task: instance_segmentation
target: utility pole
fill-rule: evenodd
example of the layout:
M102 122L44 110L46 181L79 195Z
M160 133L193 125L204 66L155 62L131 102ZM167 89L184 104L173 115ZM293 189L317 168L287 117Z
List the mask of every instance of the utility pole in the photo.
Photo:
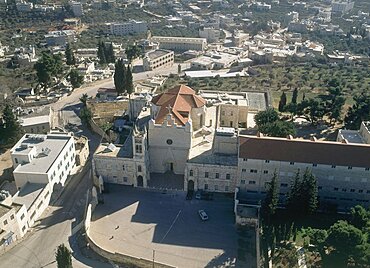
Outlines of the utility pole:
M154 268L155 264L155 251L153 248L153 256L152 267Z

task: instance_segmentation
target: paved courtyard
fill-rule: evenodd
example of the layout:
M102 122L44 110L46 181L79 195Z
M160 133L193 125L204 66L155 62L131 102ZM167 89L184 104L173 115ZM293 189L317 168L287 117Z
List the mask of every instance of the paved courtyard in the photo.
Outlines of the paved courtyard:
M154 255L155 261L177 267L191 268L196 267L255 267L255 236L252 230L241 230L236 228L232 211L233 207L232 199L216 195L214 201L192 200L185 200L185 192L171 193L152 192L141 189L116 185L111 185L109 194L104 194L105 204L98 205L93 215L90 230L91 237L102 247L108 250L152 260ZM203 208L209 216L209 221L202 222L197 212Z

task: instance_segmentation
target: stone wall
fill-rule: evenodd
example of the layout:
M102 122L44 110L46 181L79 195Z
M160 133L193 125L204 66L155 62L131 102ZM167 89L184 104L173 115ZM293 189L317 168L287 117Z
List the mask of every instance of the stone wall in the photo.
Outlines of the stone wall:
M95 118L107 119L109 121L111 121L116 114L128 109L129 105L129 102L124 100L125 101L105 102L97 102L93 101L87 102L87 107L92 111L94 119Z

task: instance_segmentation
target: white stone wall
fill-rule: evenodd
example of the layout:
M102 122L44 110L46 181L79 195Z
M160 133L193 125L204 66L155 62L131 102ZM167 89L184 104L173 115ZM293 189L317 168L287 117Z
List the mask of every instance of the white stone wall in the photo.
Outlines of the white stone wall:
M196 108L192 108L191 111L191 118L192 122L193 130L197 130L204 126L205 125L206 111L206 106L204 106L202 107Z
M42 214L48 206L50 201L51 195L53 189L51 188L49 183L42 191L35 201L34 202L29 208L26 215L27 221L29 227L32 227L37 220Z
M318 165L303 163L293 163L276 161L247 159L247 162L239 157L238 179L237 184L242 190L246 190L252 193L265 193L266 189L266 182L270 181L275 171L279 177L280 192L284 194L288 192L291 183L298 169L302 175L308 167L318 179L319 195L322 201L326 201L334 203L338 203L343 207L350 207L354 204L361 204L368 206L370 199L370 171L364 168L341 166Z
M19 229L19 233L22 238L28 230L29 228L27 221L27 210L25 205L22 205L20 209L18 210L16 214L16 218Z
M6 234L10 232L12 232L14 233L13 238L13 240L15 240L20 237L19 229L16 217L16 212L14 208L11 208L9 211L0 217L0 230L4 230Z
M178 126L172 123L168 125L166 121L161 125L156 125L152 119L149 124L148 136L149 142L149 147L150 171L156 173L163 173L171 170L171 165L175 174L184 174L185 164L188 158L191 146L192 130L192 125L189 121L185 126Z
M206 164L192 163L187 163L186 166L185 178L185 182L184 189L187 190L189 180L194 180L194 189L196 190L200 189L215 192L227 192L231 193L234 192L237 180L237 166L210 165Z

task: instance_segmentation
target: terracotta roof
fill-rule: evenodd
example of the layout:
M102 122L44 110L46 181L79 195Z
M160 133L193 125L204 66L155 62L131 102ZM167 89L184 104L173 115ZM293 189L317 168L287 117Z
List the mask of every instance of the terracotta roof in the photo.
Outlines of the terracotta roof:
M336 142L313 141L307 140L287 139L266 137L240 136L239 145L239 157L241 158L267 160L277 161L294 162L318 164L345 166L370 168L370 145L362 144L348 144Z
M171 107L171 114L175 120L176 124L183 125L187 122L192 108L198 108L204 106L206 102L202 97L196 95L195 91L189 87L184 85L179 85L163 93L153 97L152 102L154 104L161 107L155 119L155 123L162 124L169 112L169 107Z

